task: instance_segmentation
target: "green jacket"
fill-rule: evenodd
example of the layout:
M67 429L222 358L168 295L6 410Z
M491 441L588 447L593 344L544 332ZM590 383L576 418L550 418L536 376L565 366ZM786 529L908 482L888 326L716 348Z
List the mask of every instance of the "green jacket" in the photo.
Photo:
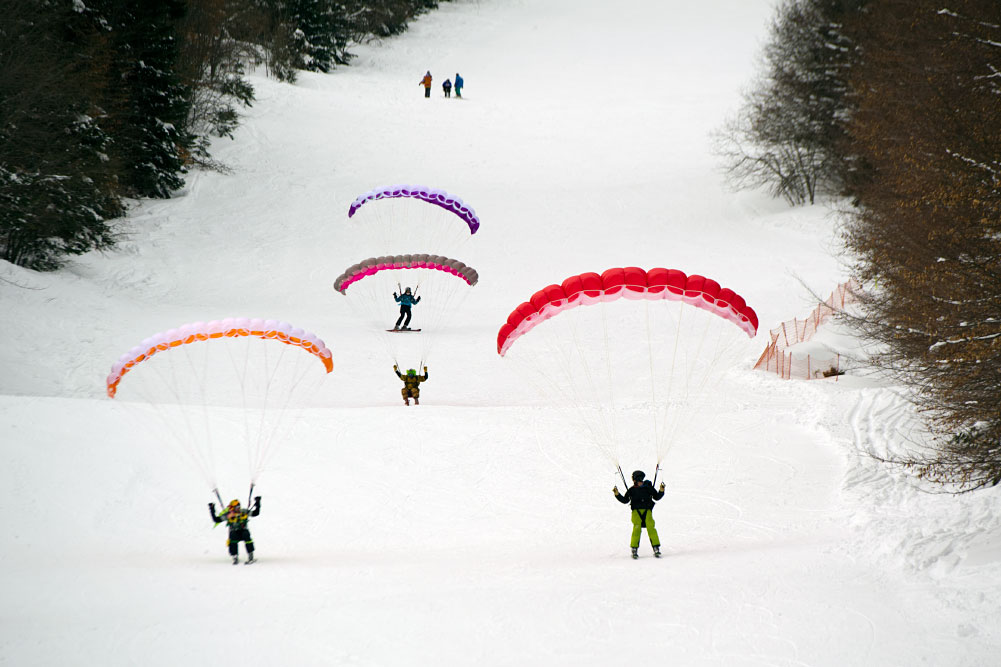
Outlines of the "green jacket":
M420 383L426 381L429 376L426 368L423 376L417 375L412 376L401 374L398 369L394 369L399 378L403 381L407 389L414 389L418 387Z

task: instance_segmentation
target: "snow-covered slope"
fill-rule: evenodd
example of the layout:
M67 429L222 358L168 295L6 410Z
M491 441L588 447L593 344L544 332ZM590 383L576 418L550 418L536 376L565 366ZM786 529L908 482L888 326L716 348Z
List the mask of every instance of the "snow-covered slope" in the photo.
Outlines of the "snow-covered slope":
M495 353L496 332L510 310L541 287L572 274L624 265L678 267L740 288L766 328L811 309L809 290L825 295L841 280L833 219L823 207L790 210L758 193L733 194L723 186L706 138L738 101L773 8L765 1L607 3L575 0L448 2L396 39L359 49L356 63L329 76L303 74L295 87L254 77L258 99L236 136L213 147L232 174L196 172L174 200L138 203L119 226L123 241L114 252L88 255L49 275L1 265L0 388L0 663L15 665L419 665L604 664L630 657L682 665L987 665L1001 649L999 494L929 495L855 452L898 449L915 423L906 403L870 378L845 376L837 382L787 382L750 370L754 354L726 375L718 413L700 436L675 443L661 473L669 491L655 511L666 558L628 559L629 516L610 494L618 474L578 439L562 414L532 400L525 379ZM259 482L264 512L251 524L261 563L252 568L230 566L222 528L213 530L204 505L215 498L201 477L159 441L156 425L136 427L127 407L104 396L104 379L114 360L144 337L182 323L232 316L276 317L320 334L333 351L336 366ZM372 187L399 182L437 184L475 206L484 226L463 250L482 278L455 318L455 335L436 353L419 408L404 408L391 364L329 285L363 251L345 216L351 200ZM222 447L218 481L224 494L243 495L247 465ZM462 100L443 98L437 84L457 71L467 80ZM417 82L427 68L436 76L433 98L425 100Z

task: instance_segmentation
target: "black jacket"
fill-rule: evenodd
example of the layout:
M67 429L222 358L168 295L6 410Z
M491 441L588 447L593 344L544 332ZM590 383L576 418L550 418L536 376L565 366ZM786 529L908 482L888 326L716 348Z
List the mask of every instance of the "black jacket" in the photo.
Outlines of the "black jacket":
M654 509L655 501L659 500L664 496L664 492L655 490L651 482L648 479L639 486L630 487L624 495L616 495L616 499L623 504L629 503L632 510L649 510Z

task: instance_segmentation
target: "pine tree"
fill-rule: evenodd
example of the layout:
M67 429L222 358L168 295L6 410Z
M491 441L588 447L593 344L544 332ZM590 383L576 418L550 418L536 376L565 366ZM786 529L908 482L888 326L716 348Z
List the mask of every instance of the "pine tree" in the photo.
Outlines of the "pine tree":
M186 0L103 0L92 4L99 6L111 25L110 39L114 58L110 74L117 87L110 88L111 98L109 102L115 151L122 163L121 185L129 195L165 198L184 184L181 175L185 170L185 156L192 139L184 130L190 103L190 91L182 84L178 71L179 43L176 33L177 22L185 15Z
M101 125L103 111L94 102L100 91L100 58L95 58L89 41L95 30L94 16L65 0L25 0L0 0L4 20L0 26L0 147L0 258L38 271L58 268L66 256L108 246L114 241L105 219L122 214L114 176L115 163L109 154L112 141Z

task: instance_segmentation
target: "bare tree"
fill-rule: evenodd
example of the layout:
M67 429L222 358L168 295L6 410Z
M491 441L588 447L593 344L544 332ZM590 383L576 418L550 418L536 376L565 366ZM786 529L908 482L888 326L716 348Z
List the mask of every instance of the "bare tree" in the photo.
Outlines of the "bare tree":
M873 361L907 387L937 438L937 449L898 459L924 478L970 490L1001 481L1001 158L1001 11L995 0L955 0L946 8L934 0L884 0L871 6L861 38L865 55L853 79L858 105L850 126L850 151L865 168L851 186L858 207L845 225L845 243L857 258L856 274L870 289L860 297L864 311L855 323L866 336L883 345Z
M763 55L762 72L755 83L744 93L741 108L714 137L717 154L722 158L730 181L738 189L765 187L775 196L783 198L792 205L814 203L819 191L840 191L846 166L841 156L845 121L850 115L848 80L858 52L844 22L857 18L865 0L786 0L778 8Z

